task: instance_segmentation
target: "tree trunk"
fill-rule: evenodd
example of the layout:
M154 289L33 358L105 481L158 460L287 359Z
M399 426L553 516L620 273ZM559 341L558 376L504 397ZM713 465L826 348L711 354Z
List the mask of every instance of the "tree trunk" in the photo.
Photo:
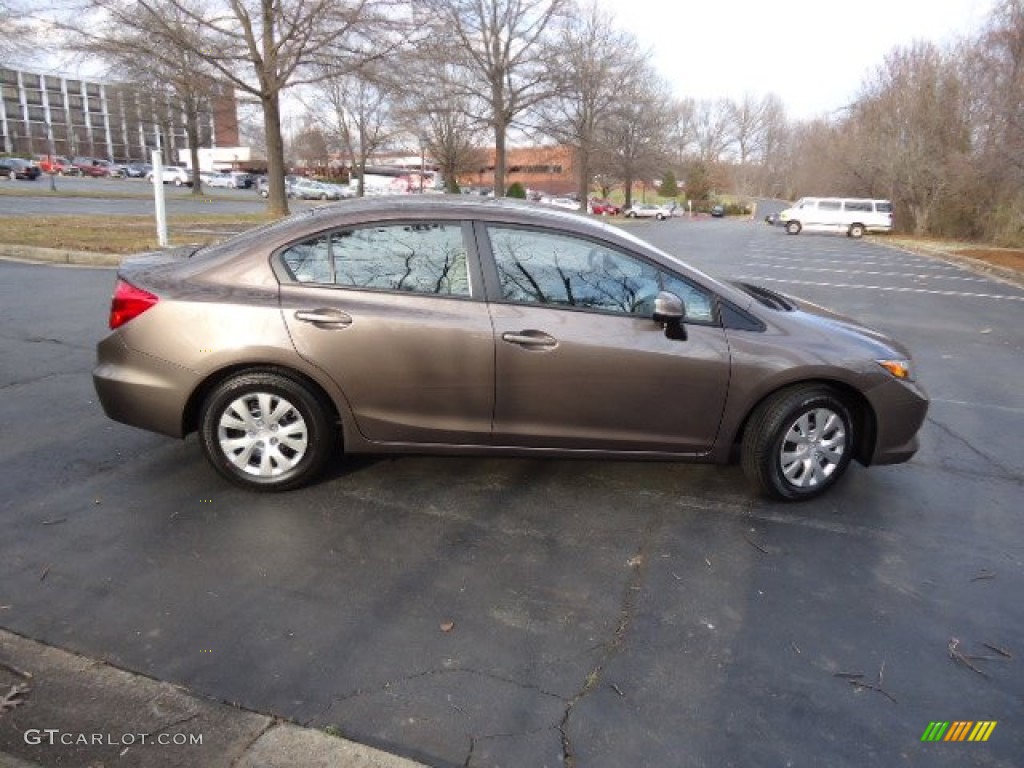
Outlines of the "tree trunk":
M494 188L493 193L495 197L503 197L505 193L506 155L506 124L503 118L496 118L494 125L495 137L495 157L494 180Z
M281 127L279 97L276 92L271 94L263 94L261 100L263 108L267 150L268 188L267 213L277 216L284 216L289 213L285 185L284 145Z
M190 154L191 174L193 183L191 191L192 195L197 196L202 194L202 187L199 175L199 134L198 115L193 103L189 99L189 107L186 117L186 131L188 139Z
M576 151L578 178L578 192L580 199L580 210L586 212L588 208L588 202L590 195L590 190L589 153L581 148Z

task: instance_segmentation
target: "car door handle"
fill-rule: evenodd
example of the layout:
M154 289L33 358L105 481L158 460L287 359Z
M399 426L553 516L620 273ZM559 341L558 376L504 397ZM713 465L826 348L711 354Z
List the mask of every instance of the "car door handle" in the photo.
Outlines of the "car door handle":
M506 332L502 334L502 340L510 343L529 348L541 349L540 348L548 349L556 347L558 343L556 339L548 334L541 331L533 330L525 330L518 332Z
M353 321L351 316L339 310L329 309L316 309L312 310L297 310L294 315L297 320L314 324L318 326L347 327L351 325Z

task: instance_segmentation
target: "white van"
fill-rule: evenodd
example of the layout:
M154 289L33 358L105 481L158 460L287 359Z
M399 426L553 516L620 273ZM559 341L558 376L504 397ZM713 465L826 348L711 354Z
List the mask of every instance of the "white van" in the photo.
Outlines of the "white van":
M779 220L789 234L795 235L803 231L842 232L853 238L861 238L865 232L890 232L892 228L892 204L889 200L856 198L830 198L804 197L780 213Z

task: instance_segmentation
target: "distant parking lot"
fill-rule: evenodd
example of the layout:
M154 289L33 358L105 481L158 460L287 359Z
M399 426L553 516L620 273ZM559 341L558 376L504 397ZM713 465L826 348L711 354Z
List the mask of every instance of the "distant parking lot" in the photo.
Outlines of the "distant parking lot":
M228 701L322 728L438 766L479 766L1014 765L1024 753L1024 602L1024 529L1020 524L1024 478L1024 290L871 241L807 234L794 237L755 221L675 219L632 226L630 230L718 275L798 294L877 326L910 345L933 403L918 456L909 465L852 470L832 494L806 504L778 506L751 495L738 468L530 459L387 458L340 461L321 483L293 493L260 497L226 486L202 460L194 438L179 443L107 421L96 404L89 377L113 281L110 270L68 269L0 262L0 377L1 461L7 478L0 502L0 626ZM984 744L922 743L930 721L998 721Z

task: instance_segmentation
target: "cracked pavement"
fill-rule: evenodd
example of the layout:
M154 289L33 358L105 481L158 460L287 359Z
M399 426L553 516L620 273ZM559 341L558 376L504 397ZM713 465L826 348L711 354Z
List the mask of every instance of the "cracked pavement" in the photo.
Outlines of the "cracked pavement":
M910 345L933 403L917 458L903 467L854 468L835 492L810 504L774 505L751 495L738 468L639 463L421 457L341 460L318 486L283 495L258 496L225 486L204 463L194 439L177 442L108 422L97 407L89 378L95 342L103 335L113 272L0 263L1 444L0 626L194 691L437 766L691 766L908 764L1011 766L1024 754L1024 526L1023 377L1024 290L988 280L970 291L1012 298L871 292L802 283L792 291L877 325ZM778 277L770 262L815 263L885 261L889 272L942 277L947 267L867 241L791 236L751 222L672 221L635 230L718 274ZM932 720L983 720L999 721L985 745L922 744L919 737ZM987 678L948 658L952 636L967 653L983 655L986 642L1014 653L1007 661L984 661ZM884 667L884 694L848 680L874 681Z

